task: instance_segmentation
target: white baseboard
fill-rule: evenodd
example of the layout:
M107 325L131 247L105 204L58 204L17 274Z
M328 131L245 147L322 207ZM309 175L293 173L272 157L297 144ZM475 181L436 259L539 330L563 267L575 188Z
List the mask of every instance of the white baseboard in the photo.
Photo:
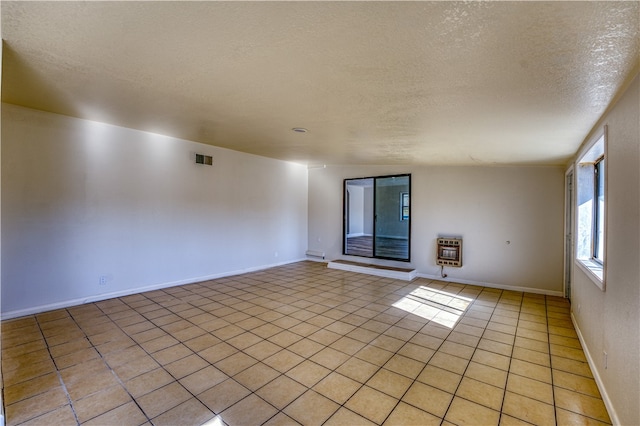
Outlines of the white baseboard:
M597 369L595 361L590 352L575 318L572 311L571 314L571 319L579 339L598 388L613 425L621 425L619 418L604 385Z
M143 287L131 288L124 290L79 298L70 299L50 304L42 305L11 311L1 313L1 319L4 320L16 318L69 307L89 303L150 291L182 285L194 283L259 271L288 264L308 260L305 258L299 259L237 270L204 276L191 278L170 282L161 283Z
M434 275L419 273L418 272L417 277L455 283L470 285L480 286L505 290L521 292L525 292L537 294L541 294L553 296L564 297L564 293L561 291L556 291L534 288L514 286L469 280L453 278L449 277L443 278L439 275Z

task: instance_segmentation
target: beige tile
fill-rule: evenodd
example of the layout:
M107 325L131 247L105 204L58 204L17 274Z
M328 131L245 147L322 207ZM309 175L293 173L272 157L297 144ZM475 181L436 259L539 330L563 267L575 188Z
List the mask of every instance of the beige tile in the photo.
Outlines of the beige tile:
M86 349L81 349L72 353L55 358L55 362L58 369L62 369L94 359L100 358L100 354L93 348L84 348Z
M305 358L307 358L317 353L325 348L326 346L309 339L304 338L287 347L288 350L297 354Z
M511 416L534 424L540 425L555 424L555 419L554 406L507 391L505 394L502 411L503 413Z
M12 424L17 424L48 413L69 403L67 396L61 387L56 387L48 391L12 404L6 405L5 410L6 420Z
M415 379L420 373L426 364L398 354L397 354L390 358L385 365L384 363L384 368L392 371L407 377L411 379Z
M257 395L277 408L282 409L305 392L307 387L286 376L282 375L267 384L257 391Z
M304 358L286 349L285 349L263 360L264 363L268 365L282 373L286 372L303 362Z
M221 413L220 416L224 422L230 425L238 424L239 425L256 425L261 424L277 414L278 410L256 395L252 394L233 405Z
M399 350L403 346L405 342L399 339L385 335L381 335L369 343L372 345L384 349L391 352L395 352Z
M430 385L439 389L453 394L457 388L462 378L461 375L431 365L427 365L418 377L417 380L425 384Z
M482 364L479 364L475 362L471 362L465 372L465 376L491 385L502 388L505 388L508 373L506 371L502 370Z
M601 398L597 385L594 379L554 369L552 370L553 380L553 385L559 387L572 391L582 393L597 398Z
M227 380L218 384L206 391L198 395L198 399L206 405L211 410L216 413L219 413L242 399L252 392L231 378Z
M380 334L366 329L358 328L354 330L352 332L348 333L346 337L352 338L363 343L368 344Z
M580 414L565 410L561 408L556 408L556 416L558 425L574 425L597 426L602 426L609 425L609 422L602 422L592 418L584 416Z
M509 374L506 389L511 392L537 400L552 405L554 404L554 398L552 386L550 384L514 374Z
M46 343L43 339L39 339L31 342L16 346L7 347L5 344L2 348L2 354L3 362L8 359L15 358L19 358L34 351L44 350L47 349Z
M337 368L343 363L350 358L349 355L328 347L318 352L314 355L309 358L318 364L323 366L332 370Z
M549 346L548 342L544 341L536 340L524 337L518 336L515 339L514 347L520 347L531 350L541 352L548 354L549 352Z
M312 340L327 346L331 344L336 341L343 336L337 333L332 332L327 330L322 329L310 335L308 338Z
M377 346L367 345L362 349L355 354L355 358L356 357L363 360L375 365L380 366L384 365L394 354L391 352L381 348L375 347Z
M114 386L119 384L119 382L111 371L106 370L91 374L87 374L75 380L68 382L65 380L66 389L73 402L76 401L85 396L109 387Z
M179 380L179 382L189 391L195 395L199 394L221 382L229 378L228 376L213 366L210 365Z
M504 411L501 415L500 422L500 426L529 426L532 424L530 423L505 414L504 415Z
M453 395L431 386L426 385L419 382L415 382L403 397L402 401L428 412L437 417L443 418L452 399Z
M209 365L207 362L197 355L193 354L168 364L164 367L171 375L177 379L180 379L188 375L204 368Z
M125 387L134 398L137 398L150 392L160 388L174 381L174 378L162 368L157 368L157 369L147 372L132 379L126 382L125 383Z
M442 419L424 411L403 402L400 402L393 410L384 423L385 426L392 426L396 425L398 426L413 425L432 426L436 426L441 424Z
M511 357L513 350L513 346L510 344L503 343L483 338L478 345L478 349L485 350L483 351L492 352L504 356Z
M580 343L579 339L557 335L551 334L549 337L549 342L553 345L566 346L571 348L578 349L582 350L582 347Z
M486 350L477 349L473 355L472 360L477 363L486 365L503 370L509 370L509 366L511 358L506 356L491 352L485 351Z
M73 402L73 406L79 422L83 423L95 417L105 413L124 404L132 401L128 393L121 386L117 385L93 394L77 401Z
M363 386L346 402L345 407L378 424L382 423L397 404L398 400L367 386Z
M60 381L56 373L52 372L14 385L8 386L4 389L4 404L9 405L45 392L61 385Z
M352 356L365 346L367 344L354 339L345 336L336 341L332 343L330 347L339 351L347 354Z
M151 355L160 365L166 365L178 360L186 357L193 354L192 350L182 344L178 344L159 351Z
M551 359L549 354L528 349L520 347L514 347L513 353L512 357L520 360L541 365L546 367L550 367Z
M232 376L259 362L251 357L241 352L238 352L222 360L215 363L216 368L222 371L227 375Z
M438 351L455 356L466 359L470 359L476 348L446 340L441 346Z
M59 372L66 385L85 378L104 373L111 373L109 367L101 360L92 360L64 369Z
M481 338L485 339L490 340L502 343L509 345L514 345L515 339L515 335L511 334L504 333L497 331L489 330L487 329Z
M428 364L450 371L457 374L463 374L463 373L467 367L469 360L446 354L440 352L436 352L430 360Z
M551 344L550 347L551 356L555 356L567 358L578 361L583 362L587 361L583 351L581 348L576 349L570 347Z
M282 348L268 341L264 340L256 344L245 349L244 348L244 352L254 358L261 361L278 352L283 349Z
M461 382L460 385L455 394L457 396L495 410L500 410L502 403L505 389L497 387L466 377L464 377Z
M121 381L126 381L139 375L157 368L159 365L154 359L147 355L134 359L127 363L114 367L113 371Z
M577 334L575 330L576 329L554 326L549 325L548 329L550 334L560 335L561 336L573 338L577 338Z
M262 363L257 363L234 376L234 379L244 386L253 391L255 391L271 381L280 375L280 372Z
M397 399L401 398L414 381L403 375L390 371L384 368L382 368L365 384L374 389L382 392Z
M347 425L370 426L374 426L375 424L367 419L352 411L346 408L342 407L331 416L322 426L342 426Z
M454 342L475 348L478 344L480 339L478 336L474 336L458 332L453 332L447 337L446 341ZM483 335L486 337L487 332Z
M431 358L435 352L434 350L415 344L408 342L396 353L402 355L420 362L427 363Z
M185 341L184 345L190 349L195 352L199 352L208 348L212 347L220 342L220 339L210 334L205 334Z
M486 407L456 396L453 400L445 416L445 420L457 425L483 425L487 426L492 425L498 425L500 416L500 412Z
M191 396L188 391L177 382L173 382L168 385L146 394L136 400L138 404L149 418L154 418L187 400L191 398Z
M263 424L263 426L290 426L301 425L290 417L285 414L281 411L280 412Z
M83 338L73 340L69 342L59 345L48 348L50 353L55 359L59 357L73 353L80 350L90 348L91 344L87 338L83 337Z
M21 426L31 426L54 425L72 425L77 423L77 421L70 405L64 405L54 410L23 423L21 423ZM13 420L14 419L6 419L7 425L11 425Z
M551 365L554 370L555 369L590 378L593 378L593 376L589 366L586 362L583 362L561 357L551 356Z
M210 363L214 364L226 358L239 352L236 348L224 342L221 342L213 346L198 352L198 355Z
M361 383L365 383L380 367L378 366L357 358L350 358L336 370L337 372Z
M181 425L202 425L215 417L215 414L200 402L194 398L188 400L158 416L152 420L154 426L159 426L164 425L168 426Z
M107 354L103 356L104 359L112 368L129 362L133 359L136 359L148 355L141 347L137 346L133 346L125 349Z
M516 359L512 359L509 371L511 373L547 383L551 384L551 369L540 365L527 362Z
M340 407L339 405L327 398L312 390L309 390L284 409L285 414L302 424L307 424L312 425L321 424L335 413Z
M306 360L285 373L287 376L310 388L312 387L329 374L331 370L324 367L309 360Z
M530 330L522 328L518 328L516 334L517 337L522 337L543 342L548 342L548 334L545 332Z
M554 390L556 407L575 413L590 417L602 422L610 423L611 421L608 414L602 399L593 397L579 393L573 392L566 389L555 387Z
M39 362L28 364L23 367L8 371L3 371L3 381L5 386L9 386L33 379L43 375L51 373L56 371L55 365L51 359L47 359Z

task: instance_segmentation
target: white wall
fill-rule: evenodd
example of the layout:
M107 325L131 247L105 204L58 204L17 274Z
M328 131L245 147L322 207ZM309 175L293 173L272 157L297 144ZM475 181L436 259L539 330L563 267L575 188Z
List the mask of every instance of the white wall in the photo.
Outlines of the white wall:
M4 318L153 287L194 281L303 259L307 246L307 171L305 166L260 157L154 134L22 108L5 104L2 113L2 310ZM195 152L213 156L213 167L194 164ZM99 285L100 276L108 277L106 285Z
M342 254L342 179L381 175L412 173L411 215L411 264L398 263L394 265L415 267L418 273L427 276L439 276L440 268L435 264L436 238L440 235L463 236L463 268L444 268L451 280L514 288L525 288L533 291L561 295L563 283L563 200L564 170L560 167L439 167L359 166L331 167L309 170L309 249L326 252L326 259L351 258Z
M573 316L591 362L591 367L604 389L604 397L613 421L625 425L636 425L640 424L640 273L640 124L640 98L639 79L638 75L615 105L603 118L586 143L602 132L604 124L608 126L608 134L606 158L606 248L605 291L601 291L579 267L573 266L572 305ZM604 351L608 352L608 367L604 366Z

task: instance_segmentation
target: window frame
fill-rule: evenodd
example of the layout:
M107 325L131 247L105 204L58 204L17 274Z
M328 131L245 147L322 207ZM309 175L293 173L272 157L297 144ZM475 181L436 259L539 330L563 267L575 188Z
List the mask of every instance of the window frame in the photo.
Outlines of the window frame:
M595 285L605 292L606 282L607 221L607 166L606 162L607 154L607 126L603 125L603 131L598 133L579 153L575 162L576 177L575 218L575 243L574 260L577 266L586 273ZM604 204L602 210L599 209L599 198L601 194ZM585 211L584 207L591 201L591 208ZM600 244L602 248L602 256L598 256ZM603 179L601 187L599 179Z
M607 239L603 229L606 222L606 216L604 211L606 208L606 192L604 189L606 173L606 163L604 154L593 163L594 180L593 209L593 220L591 260L603 265L606 258L604 248L604 244ZM603 199L604 207L601 212L599 206L599 202L601 194ZM600 244L602 244L602 257L599 256L600 248ZM600 181L602 179L602 186ZM599 241L602 239L605 241Z

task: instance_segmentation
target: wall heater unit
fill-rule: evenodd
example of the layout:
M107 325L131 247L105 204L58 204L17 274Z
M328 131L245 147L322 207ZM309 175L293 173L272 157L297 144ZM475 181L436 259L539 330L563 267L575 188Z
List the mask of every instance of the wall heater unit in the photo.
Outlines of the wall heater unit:
M462 267L462 239L454 238L437 238L437 257L436 264L443 266Z

